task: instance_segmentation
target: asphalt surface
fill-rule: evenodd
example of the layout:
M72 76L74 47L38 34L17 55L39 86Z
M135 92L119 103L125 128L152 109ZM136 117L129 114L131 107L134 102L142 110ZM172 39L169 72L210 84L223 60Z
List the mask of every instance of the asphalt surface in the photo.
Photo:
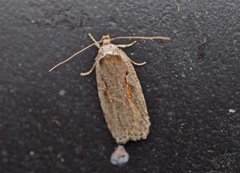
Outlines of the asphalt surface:
M25 0L0 0L0 173L46 173L125 172L129 173L138 172L184 172L235 173L240 172L240 91L240 0L222 0L218 1L208 0L202 1L192 0L135 1L103 0L82 1L72 0L41 0L37 1ZM47 71L55 64L92 42L87 35L89 31L99 40L106 32L112 36L121 36L138 35L143 36L160 35L172 37L171 41L140 41L134 46L124 50L133 60L140 62L146 60L147 64L143 67L135 67L144 92L152 125L150 134L147 139L137 142L129 142L125 147L130 156L129 163L120 167L110 164L110 157L116 145L107 128L98 99L95 74L85 77L80 77L78 73L88 70L93 63L97 53L97 48L93 47L63 66L51 73Z

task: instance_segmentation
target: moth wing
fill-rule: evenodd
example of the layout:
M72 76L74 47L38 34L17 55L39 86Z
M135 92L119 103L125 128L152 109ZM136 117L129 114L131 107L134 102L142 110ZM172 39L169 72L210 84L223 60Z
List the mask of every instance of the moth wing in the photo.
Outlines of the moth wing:
M149 132L150 123L146 105L144 97L140 83L131 61L123 51L119 49L117 54L112 55L108 55L101 57L96 66L96 73L98 89L98 93L101 105L107 125L112 135L115 139L118 144L123 144L130 140L134 141L146 138Z

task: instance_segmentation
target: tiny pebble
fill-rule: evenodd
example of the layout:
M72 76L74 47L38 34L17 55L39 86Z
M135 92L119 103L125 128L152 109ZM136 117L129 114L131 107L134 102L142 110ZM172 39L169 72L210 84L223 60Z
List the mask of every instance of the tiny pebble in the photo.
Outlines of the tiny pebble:
M235 113L237 111L233 109L229 109L229 113Z
M30 151L29 155L30 154L32 156L36 153L34 151Z
M126 152L125 148L121 145L119 145L112 154L111 156L111 160L110 160L113 165L122 165L128 162L129 158L129 154Z
M62 90L59 91L59 95L62 96L64 96L66 92L63 88Z

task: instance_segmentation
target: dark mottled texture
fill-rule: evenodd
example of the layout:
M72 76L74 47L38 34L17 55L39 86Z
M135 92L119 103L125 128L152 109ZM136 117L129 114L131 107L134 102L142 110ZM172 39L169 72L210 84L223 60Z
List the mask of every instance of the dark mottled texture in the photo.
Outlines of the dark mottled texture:
M0 133L0 173L31 173L122 172L172 172L190 172L233 173L240 172L240 112L239 108L240 102L240 0L204 0L165 0L161 1L153 0L131 0L127 1L111 0L40 0L36 1L28 0L0 0ZM79 72L88 70L91 66L98 50L93 48L49 75L48 69L53 65L91 42L86 33L91 31L99 40L103 34L108 33L113 36L128 35L163 35L172 37L170 42L146 41L140 42L131 48L126 49L126 53L136 61L140 62L145 60L149 62L143 67L136 69L143 88L152 124L150 134L146 141L130 142L125 146L130 155L130 159L126 166L118 167L112 166L109 160L115 146L114 141L110 134L104 121L97 94L96 80L94 74L89 77L80 77Z

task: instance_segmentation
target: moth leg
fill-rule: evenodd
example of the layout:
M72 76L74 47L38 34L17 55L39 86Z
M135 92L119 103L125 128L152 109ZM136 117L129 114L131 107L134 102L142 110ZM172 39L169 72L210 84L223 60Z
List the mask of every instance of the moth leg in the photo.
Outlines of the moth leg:
M116 45L117 47L122 48L130 47L136 43L136 41L133 42L129 44L122 44Z
M89 75L94 71L96 64L96 62L95 62L89 71L85 72L81 72L80 74L81 76L85 76Z
M100 44L95 40L91 33L88 33L88 34L91 39L95 44L98 48L100 48Z
M133 64L137 66L142 66L146 64L146 62L145 61L140 63L138 63L130 59Z

